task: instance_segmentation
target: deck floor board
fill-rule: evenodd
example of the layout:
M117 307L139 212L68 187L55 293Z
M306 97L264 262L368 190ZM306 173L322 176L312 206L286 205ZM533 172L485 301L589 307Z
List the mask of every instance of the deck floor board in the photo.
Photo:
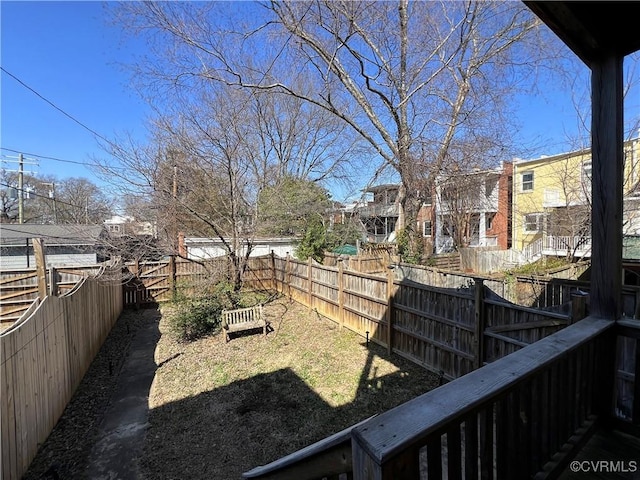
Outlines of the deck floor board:
M640 480L640 439L616 430L608 431L601 430L596 432L560 476L559 480L597 479L608 480ZM580 462L579 467L573 462Z

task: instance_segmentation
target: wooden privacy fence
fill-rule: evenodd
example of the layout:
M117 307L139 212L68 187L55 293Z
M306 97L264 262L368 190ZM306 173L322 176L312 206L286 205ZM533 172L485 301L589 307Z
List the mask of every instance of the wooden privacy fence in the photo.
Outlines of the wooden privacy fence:
M196 262L180 259L173 258L156 262L143 262L127 263L123 273L125 281L123 290L125 307L139 307L146 304L150 304L172 300L176 294L190 295L195 291L202 291L203 285L213 285L222 277L228 266L225 257ZM271 256L251 257L247 260L244 283L248 288L265 289L271 288L273 275Z
M563 328L572 320L570 315L533 309L490 298L481 278L466 288L450 289L434 287L406 280L397 280L392 269L388 269L385 277L345 270L340 263L337 268L286 258L273 257L273 287L339 324L386 347L390 351L407 358L449 379L457 378L489 362L508 354ZM581 304L585 299L581 297L575 300Z
M379 273L384 272L391 263L397 263L399 257L396 255L392 255L384 251L378 251L371 254L363 254L354 256L329 253L324 256L323 265L336 267L339 262L343 262L343 268L363 273Z
M564 327L570 317L566 314L544 312L502 301L489 293L487 289L501 296L509 296L513 291L510 284L502 280L477 278L400 264L382 274L368 274L349 269L343 260L335 267L271 255L248 258L244 279L247 288L277 290L340 324L387 347L391 351L410 359L450 379L459 377L485 363L499 358ZM229 265L224 257L199 263L170 259L158 262L128 264L124 276L130 280L123 287L124 306L134 306L171 300L178 293L188 294L195 289L203 291L201 282L212 286L225 272ZM539 282L541 303L567 302L570 294L584 288L566 280ZM562 294L548 293L557 290Z
M496 299L488 290L505 292L502 281L451 274L432 279L442 284L462 286L457 288L440 288L412 280L441 274L428 269L412 269L404 265L387 268L382 275L364 273L349 269L343 260L334 267L319 264L310 259L306 262L271 255L248 259L244 285L249 288L277 290L339 324L386 347L390 351L409 359L449 379L457 378L484 364L517 350L566 326L571 318L568 314L541 311ZM124 290L124 306L138 306L144 303L170 300L176 292L188 292L198 280L213 284L226 267L225 258L218 258L202 263L170 261L127 265L133 275Z
M85 278L70 291L60 296L48 295L33 311L0 335L0 377L2 384L2 395L0 399L1 451L2 478L6 480L21 478L37 452L39 444L45 440L56 423L122 310L122 286L118 276L103 268L98 276Z
M19 270L0 271L0 322L4 323L8 322L12 323L22 315L39 296L38 272L36 268ZM98 265L90 267L58 268L47 268L46 277L49 287L47 294L52 293L56 295L60 295L71 289L86 276L97 273L99 269ZM55 291L51 292L52 287Z

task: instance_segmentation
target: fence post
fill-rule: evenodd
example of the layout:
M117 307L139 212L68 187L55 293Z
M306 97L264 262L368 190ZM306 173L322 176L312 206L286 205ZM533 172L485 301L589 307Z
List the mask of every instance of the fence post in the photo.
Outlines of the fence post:
M49 295L52 296L57 296L58 294L57 277L57 271L55 267L51 266L49 270Z
M308 308L311 309L312 307L313 299L312 294L313 296L312 281L312 257L309 257L308 260L307 276L308 280Z
M274 250L271 250L271 280L272 288L277 292L278 290L276 272L275 261L275 257Z
M176 264L175 255L171 255L169 259L169 288L170 286L171 299L175 301L176 295Z
M387 351L389 355L392 353L393 325L393 301L395 292L394 291L394 277L395 277L393 264L388 266L387 271L387 305L386 312L387 330L388 328L387 337Z
M483 367L484 357L484 331L486 323L486 314L484 300L484 280L476 277L474 290L475 296L475 318L476 322L475 343L476 350L475 355L475 369Z
M586 309L586 303L587 295L577 293L571 294L571 314L569 318L568 323L570 325L577 322L581 320L587 316Z
M46 262L45 258L44 243L42 238L33 238L32 241L36 265L37 280L38 286L38 295L41 301L47 296Z
M344 261L342 258L338 258L338 292L339 314L339 321L340 329L342 329L344 325L344 265Z
M291 271L290 258L290 254L288 251L286 256L285 273L285 281L287 286L288 294L289 299L291 300Z

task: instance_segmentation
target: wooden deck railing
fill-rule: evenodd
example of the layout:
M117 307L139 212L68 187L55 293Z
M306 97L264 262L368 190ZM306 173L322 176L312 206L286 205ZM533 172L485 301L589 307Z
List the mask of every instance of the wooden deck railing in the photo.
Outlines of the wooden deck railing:
M443 478L443 472L449 479L470 478L491 478L502 479L543 477L561 467L573 448L577 448L582 435L592 429L598 416L607 414L610 404L608 383L613 366L612 335L614 322L590 317L533 344L343 432L340 443L344 451L347 431L351 439L352 464L344 465L344 457L325 460L324 467L295 478L310 480L325 478L382 479L416 478ZM245 478L276 478L279 469L278 462L246 473ZM312 455L298 457L301 464L311 462L325 453L317 444ZM286 464L289 469L295 467L295 453Z

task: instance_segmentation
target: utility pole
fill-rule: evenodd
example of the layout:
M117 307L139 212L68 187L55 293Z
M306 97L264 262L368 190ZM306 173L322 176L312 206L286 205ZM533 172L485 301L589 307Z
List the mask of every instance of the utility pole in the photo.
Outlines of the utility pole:
M19 199L18 212L19 224L23 224L24 218L24 193L23 184L24 164L24 160L23 155L21 152L19 155L19 166L18 179Z
M5 170L8 172L18 172L18 186L17 190L18 196L18 220L19 224L24 223L24 173L34 174L34 172L24 172L24 164L33 165L38 165L36 159L28 158L25 160L24 154L20 153L18 157L7 157L9 158L18 160L9 160L1 159L0 162L15 163L19 164L18 170Z
M51 187L51 190L49 192L49 198L51 198L53 202L53 208L54 224L58 224L57 209L57 205L55 187L55 183L49 183L43 182L42 185Z
M57 205L55 187L55 183L50 183L51 187L50 196L51 199L52 197L53 205L54 224L58 224L57 209Z

